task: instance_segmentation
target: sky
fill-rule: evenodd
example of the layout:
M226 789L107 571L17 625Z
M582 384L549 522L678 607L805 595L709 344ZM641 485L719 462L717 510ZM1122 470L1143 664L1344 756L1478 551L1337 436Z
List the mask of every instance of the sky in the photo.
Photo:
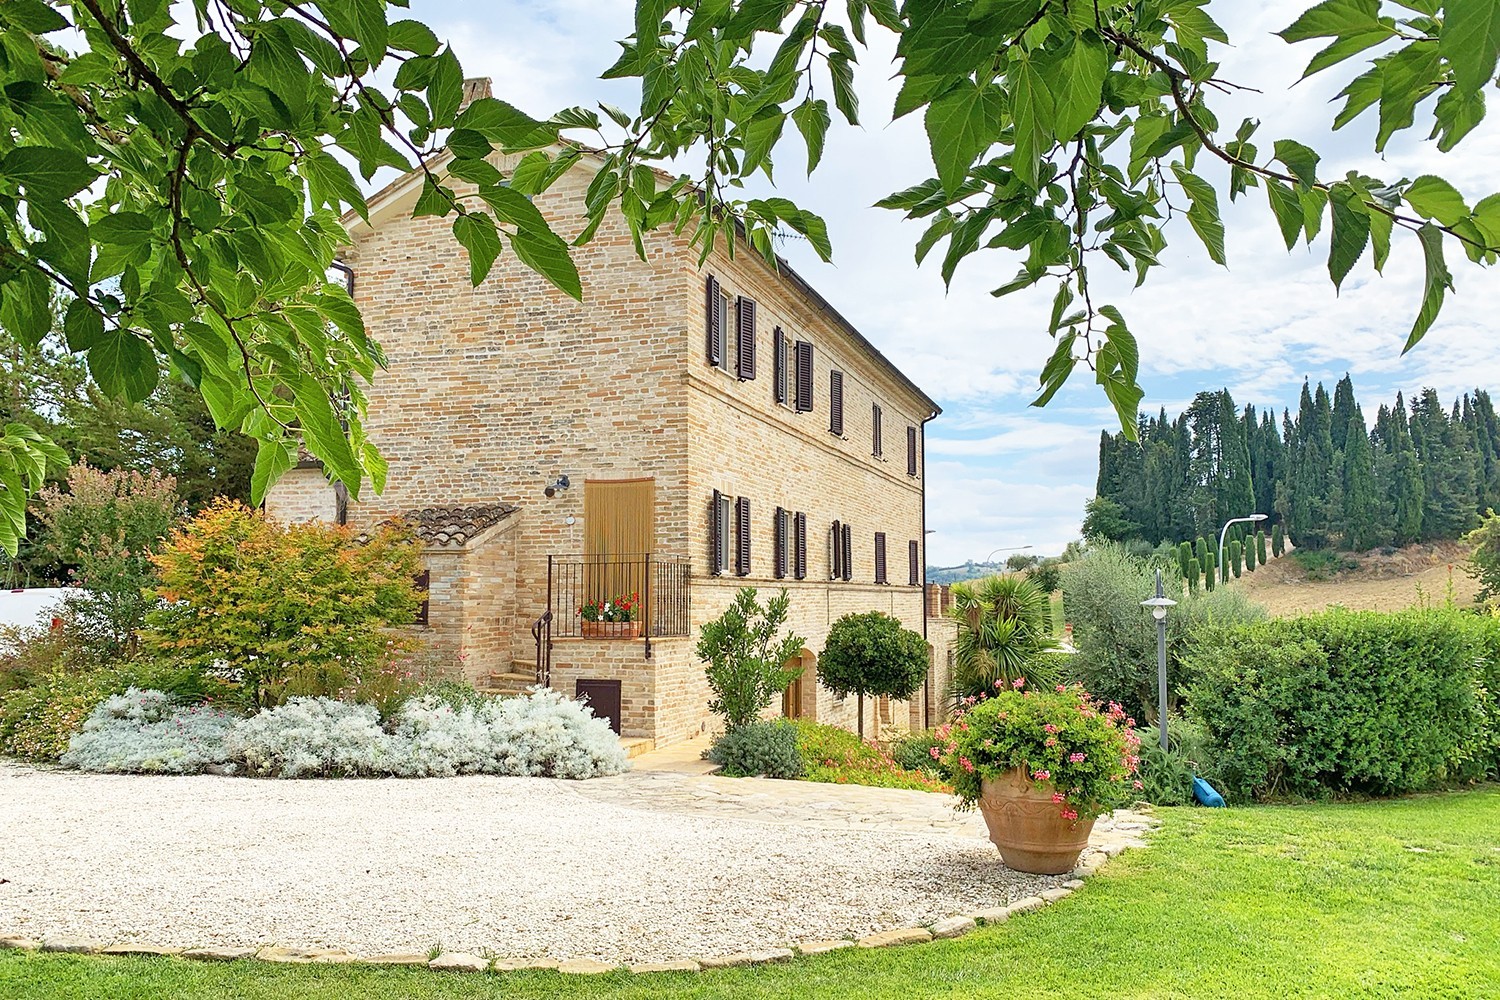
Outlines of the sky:
M872 205L881 198L934 174L919 115L892 122L894 40L875 29L856 76L863 125L854 129L836 119L821 166L809 179L801 145L789 126L775 174L775 192L825 217L835 251L830 265L793 240L780 249L794 267L944 409L927 436L929 565L951 565L1026 546L1039 555L1055 554L1078 535L1084 504L1094 493L1099 432L1119 430L1115 417L1085 369L1044 410L1032 407L1039 372L1053 346L1045 331L1054 284L996 299L989 294L1019 268L1011 251L983 251L967 259L945 290L934 253L924 268L914 264L913 247L924 226ZM1184 221L1169 226L1163 263L1140 289L1103 260L1094 266L1094 301L1117 304L1141 344L1144 410L1178 412L1201 390L1228 388L1238 404L1295 408L1303 378L1329 385L1349 372L1368 419L1382 401L1432 385L1448 400L1470 388L1500 388L1500 352L1493 347L1500 274L1471 265L1450 242L1448 259L1457 287L1425 341L1404 358L1400 353L1422 294L1422 260L1414 235L1397 232L1383 278L1372 271L1367 251L1337 296L1326 272L1327 235L1288 254L1260 189L1229 205L1224 171L1199 163L1221 190L1229 266L1214 265ZM1211 104L1228 134L1244 116L1262 120L1257 142L1266 149L1274 138L1294 138L1321 152L1320 177L1337 178L1354 169L1389 181L1433 172L1456 184L1470 205L1496 188L1493 164L1500 161L1500 127L1493 116L1450 153L1439 153L1420 127L1397 134L1382 156L1374 153L1374 109L1339 132L1331 132L1335 95L1362 67L1359 59L1298 84L1298 77L1319 43L1290 46L1274 35L1309 4L1284 0L1238 5L1219 0L1209 7L1234 44L1214 47L1222 78L1260 90L1218 95ZM538 117L571 105L639 107L638 83L597 79L632 29L633 4L625 0L513 0L487 3L412 0L411 12L452 44L469 76L491 76L495 95Z

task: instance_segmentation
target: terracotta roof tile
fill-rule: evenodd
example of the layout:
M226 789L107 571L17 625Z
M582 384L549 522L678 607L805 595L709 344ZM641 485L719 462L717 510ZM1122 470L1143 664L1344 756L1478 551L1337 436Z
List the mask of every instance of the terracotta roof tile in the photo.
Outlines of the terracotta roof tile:
M414 526L419 539L427 545L461 548L479 534L502 521L518 510L516 506L500 503L484 505L429 507L404 512L399 518Z

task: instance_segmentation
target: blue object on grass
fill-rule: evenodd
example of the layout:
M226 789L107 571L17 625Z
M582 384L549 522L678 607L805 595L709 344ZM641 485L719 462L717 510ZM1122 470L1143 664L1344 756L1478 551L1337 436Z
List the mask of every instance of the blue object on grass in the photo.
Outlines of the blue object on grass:
M1207 782L1203 779L1195 776L1193 780L1193 794L1196 801L1202 805L1210 807L1225 807L1226 803L1222 796Z

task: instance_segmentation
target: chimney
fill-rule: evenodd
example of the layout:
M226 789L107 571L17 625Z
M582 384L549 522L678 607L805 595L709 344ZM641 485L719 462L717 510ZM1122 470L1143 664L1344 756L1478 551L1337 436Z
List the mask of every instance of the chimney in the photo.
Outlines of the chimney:
M492 97L491 84L491 79L486 77L464 79L462 93L462 97L459 109L461 111L466 108L477 99Z

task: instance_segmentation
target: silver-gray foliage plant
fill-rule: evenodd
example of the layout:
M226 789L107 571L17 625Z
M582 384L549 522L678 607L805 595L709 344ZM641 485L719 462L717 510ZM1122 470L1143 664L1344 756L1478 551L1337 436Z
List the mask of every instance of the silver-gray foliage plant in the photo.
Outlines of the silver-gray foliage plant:
M207 705L178 706L164 692L130 687L125 693L109 697L95 708L60 760L64 765L91 772L192 774L226 761L225 740L238 719L232 714Z
M195 773L211 765L230 765L245 774L276 777L363 776L431 777L476 774L580 779L619 773L627 768L626 755L606 721L595 717L587 706L552 690L536 689L522 696L457 706L432 696L412 700L397 713L391 732L383 728L376 708L323 698L297 698L243 720L211 708L175 706L164 692L132 690L100 704L63 759L80 770L146 773Z

